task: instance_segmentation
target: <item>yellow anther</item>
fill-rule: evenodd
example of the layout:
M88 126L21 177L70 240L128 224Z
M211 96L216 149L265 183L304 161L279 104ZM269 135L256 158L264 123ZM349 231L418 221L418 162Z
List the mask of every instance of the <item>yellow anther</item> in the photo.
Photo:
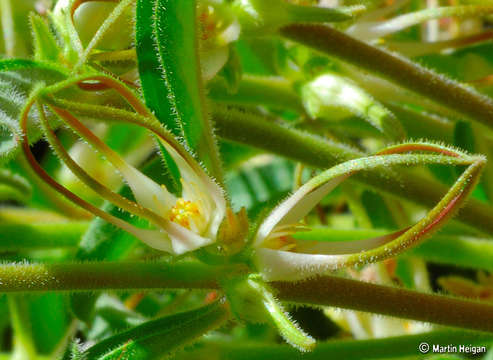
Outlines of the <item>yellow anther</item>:
M194 203L180 198L172 208L170 212L169 220L174 222L186 228L190 229L190 220L196 220L200 216L200 212L198 206Z

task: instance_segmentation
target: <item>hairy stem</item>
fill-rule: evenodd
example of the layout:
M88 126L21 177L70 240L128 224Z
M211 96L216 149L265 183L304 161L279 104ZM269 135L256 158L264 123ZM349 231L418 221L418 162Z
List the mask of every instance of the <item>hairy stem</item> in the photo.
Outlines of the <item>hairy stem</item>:
M0 265L0 293L15 293L43 291L135 290L177 288L206 289L219 289L218 279L225 274L241 273L247 270L243 266L212 267L196 263L182 263L171 265L165 263L125 262L107 263L53 264L14 264ZM277 297L284 301L316 305L331 306L364 311L422 321L477 330L493 332L493 305L450 297L379 285L333 276L326 276L300 282L271 282L271 286L278 292Z
M240 271L245 268L235 267L212 267L196 263L182 263L171 265L159 262L152 263L140 262L119 262L109 263L101 262L99 263L45 264L8 264L0 265L0 293L5 293L47 291L83 291L119 289L152 289L175 288L211 289L218 288L217 280L222 274Z
M375 313L445 325L493 332L493 305L486 303L471 301L445 296L429 294L405 289L379 285L333 276L327 276L295 283L289 282L274 282L270 285L278 291L278 297L284 301L315 305L330 306Z
M220 103L256 106L260 104L272 107L278 109L290 109L302 113L304 109L299 97L292 87L291 82L285 79L276 77L259 76L248 74L243 75L237 91L233 93L229 92L224 82L220 80L213 81L208 84L208 96L215 101Z

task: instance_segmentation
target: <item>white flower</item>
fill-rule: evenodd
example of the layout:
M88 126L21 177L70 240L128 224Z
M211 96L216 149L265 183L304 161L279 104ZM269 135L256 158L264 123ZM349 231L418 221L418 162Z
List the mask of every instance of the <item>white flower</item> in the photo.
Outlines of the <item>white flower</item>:
M160 219L158 230L140 230L138 238L151 247L177 255L192 251L215 242L219 228L226 212L226 203L222 190L191 157L184 158L174 146L161 140L162 144L176 163L181 175L182 192L181 197L177 197L132 166L120 158L115 162L115 157L112 161L121 173L131 189L138 204L158 215Z
M265 279L270 281L281 280L294 281L328 273L340 268L379 261L398 254L421 241L438 229L455 213L475 186L485 162L483 157L471 156L437 145L418 142L392 146L382 151L377 155L348 161L332 168L311 179L270 213L259 227L253 241L254 253L254 262ZM383 236L355 241L309 241L292 236L295 232L306 229L300 222L328 193L344 180L358 171L398 165L444 163L445 159L448 165L470 165L437 205L417 223L407 228ZM439 155L406 154L411 151L439 153Z

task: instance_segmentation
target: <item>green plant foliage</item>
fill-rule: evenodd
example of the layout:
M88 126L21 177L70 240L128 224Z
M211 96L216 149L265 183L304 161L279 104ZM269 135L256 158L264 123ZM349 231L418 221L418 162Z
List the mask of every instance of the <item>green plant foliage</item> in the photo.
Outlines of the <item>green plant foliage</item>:
M472 357L489 360L493 338L493 64L492 1L346 0L0 0L0 360L247 359L464 359ZM452 350L467 345L469 353ZM432 348L423 352L423 342Z

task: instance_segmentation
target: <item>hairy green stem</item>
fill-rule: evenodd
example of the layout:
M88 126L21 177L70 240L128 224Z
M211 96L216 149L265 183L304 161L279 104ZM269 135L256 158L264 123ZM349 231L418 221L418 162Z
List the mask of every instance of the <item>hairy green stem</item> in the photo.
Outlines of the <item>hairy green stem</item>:
M479 302L460 299L447 296L437 295L363 282L335 276L327 276L299 282L271 282L271 286L278 291L278 298L288 302L326 306L332 306L416 320L457 327L493 332L493 305Z
M309 165L321 168L328 168L336 164L347 160L365 156L364 153L339 143L297 130L288 128L278 123L252 113L230 108L216 108L213 113L218 135L226 139L238 142L262 149ZM395 172L372 171L354 175L354 179L361 183L366 184L385 192L427 206L434 206L448 189L436 181L407 171L403 169ZM473 199L469 199L458 216L460 220L485 232L493 234L493 207Z
M299 112L304 112L303 106L299 97L292 87L292 83L284 78L260 76L247 74L243 75L237 91L233 93L229 92L224 82L220 80L213 81L208 84L208 96L216 102L228 104L237 104L255 106L260 104L280 109L290 109Z
M47 291L80 291L130 289L153 289L174 288L213 289L218 287L217 280L221 275L242 271L243 267L212 267L196 263L181 263L172 265L162 262L147 263L143 262L116 262L112 263L101 262L97 263L45 264L8 264L0 265L0 293L5 293Z
M0 265L0 293L16 293L42 291L138 290L176 288L213 289L219 288L218 279L225 274L240 273L247 270L243 266L212 267L196 263L182 263L171 265L165 263L123 262L109 263L47 264L12 264ZM299 282L272 282L271 286L277 291L278 299L290 302L339 307L349 309L365 311L386 315L478 330L493 332L493 305L450 297L367 283L334 276L327 276Z
M287 38L305 45L331 56L339 58L361 68L377 74L395 82L402 86L428 97L439 103L466 115L473 120L480 122L493 129L493 100L463 85L416 64L407 59L365 43L334 29L328 26L318 25L288 25L280 30L281 34Z

